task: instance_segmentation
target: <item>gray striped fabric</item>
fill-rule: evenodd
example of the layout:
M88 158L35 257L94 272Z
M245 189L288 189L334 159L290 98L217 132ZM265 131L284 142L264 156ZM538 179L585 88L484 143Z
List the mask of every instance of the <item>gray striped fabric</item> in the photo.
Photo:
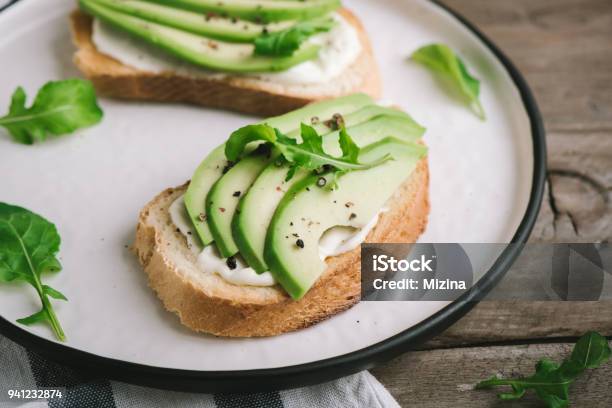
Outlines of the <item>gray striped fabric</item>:
M193 394L153 389L96 378L95 374L79 372L67 367L59 365L23 348L0 335L0 408L18 407L83 408L93 407L108 408L153 408L157 407L238 408L314 408L319 407L358 408L394 408L399 406L385 388L367 371L319 385L277 392L271 392L243 395L215 394ZM61 399L30 401L8 401L8 390L29 390L42 388L60 388L63 394Z

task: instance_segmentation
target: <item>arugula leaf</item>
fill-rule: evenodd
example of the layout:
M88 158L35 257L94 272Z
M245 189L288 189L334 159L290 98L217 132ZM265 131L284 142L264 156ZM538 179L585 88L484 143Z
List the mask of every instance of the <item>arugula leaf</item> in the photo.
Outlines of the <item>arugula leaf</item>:
M225 146L225 153L228 161L236 161L247 149L247 145L256 141L261 141L272 144L282 157L283 163L288 163L290 168L286 179L290 180L298 168L319 171L333 169L343 172L369 169L392 159L391 154L385 154L369 163L359 163L358 158L360 149L350 137L344 128L340 130L339 141L342 152L342 157L334 157L326 153L323 149L322 138L313 127L302 123L301 128L302 143L298 144L296 140L283 134L277 129L273 128L266 124L250 125L243 127L232 133Z
M275 129L265 124L257 124L255 125L247 125L233 132L230 137L226 142L225 147L225 155L229 161L236 161L245 150L247 145L255 141L262 141L274 144L277 141Z
M449 83L453 86L466 101L477 116L482 120L486 120L486 115L479 99L480 89L480 82L469 73L464 63L448 46L441 44L431 44L420 48L412 54L411 59L424 65L447 79Z
M353 162L357 163L360 149L348 134L345 128L341 128L339 135L339 143L341 150L343 154L341 158L346 161Z
M339 134L339 143L342 153L341 159L350 162L358 162L358 157L361 151L346 131L345 127L342 127ZM333 190L338 188L338 179L348 171L337 169L329 174L328 175L326 185L329 190ZM388 153L387 156L383 155L382 157L387 157ZM366 148L370 146L369 144Z
M530 377L514 379L501 379L496 377L480 382L476 385L476 389L486 389L498 386L510 386L512 391L499 394L501 400L510 400L519 399L525 394L527 389L533 389L539 397L551 408L560 408L569 406L569 385L587 369L597 368L610 358L611 350L606 338L595 332L589 332L578 340L569 358L563 361L560 365L547 359L540 360L536 366L536 373Z
M331 17L324 19L319 19L301 22L287 29L271 33L264 34L256 38L254 42L254 54L266 56L283 56L287 57L292 55L301 45L305 41L311 36L318 33L329 31L335 23Z
M570 357L569 362L576 365L575 369L581 372L585 369L589 369L596 368L608 360L612 353L611 349L606 338L595 332L590 332L579 339Z
M44 321L48 322L59 340L64 341L65 335L48 297L56 299L67 300L63 294L47 285L41 284L41 275L45 272L56 272L61 270L61 265L56 257L60 244L60 237L54 225L40 216L23 208L0 202L0 282L25 281L34 287L41 300L42 306L41 310L27 317L17 320L20 324L29 325Z
M47 82L38 92L31 107L26 108L26 93L20 86L13 93L8 115L0 118L0 126L4 126L12 136L15 141L24 144L32 144L36 141L44 141L49 134L56 136L71 133L80 128L94 125L102 119L103 113L97 104L94 88L89 81L78 79L71 79L67 80Z
M277 137L280 143L276 144L276 146L286 160L297 165L302 168L310 170L317 170L325 166L330 166L338 170L348 171L355 170L364 170L381 164L391 159L390 155L383 156L369 163L359 163L357 159L359 149L343 128L340 133L341 147L344 155L340 157L334 157L324 152L322 145L322 137L317 134L315 129L308 125L301 123L301 133L303 141L301 144L297 144L294 139L288 138L277 131ZM342 142L343 137L350 149L356 149L356 154L352 154L344 149L348 148Z

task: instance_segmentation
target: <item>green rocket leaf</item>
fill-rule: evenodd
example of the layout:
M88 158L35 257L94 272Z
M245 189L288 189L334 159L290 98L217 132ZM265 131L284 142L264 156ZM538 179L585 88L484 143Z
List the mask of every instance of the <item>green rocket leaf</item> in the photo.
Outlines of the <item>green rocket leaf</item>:
M20 86L13 93L8 115L0 118L0 126L4 126L12 136L15 141L24 144L32 144L36 141L44 141L50 134L56 136L71 133L78 129L96 124L102 119L103 113L97 104L94 88L89 81L77 79L47 82L38 92L31 107L26 108L26 93Z
M535 374L529 377L514 379L503 379L495 377L481 382L477 384L476 389L486 389L498 386L511 386L511 392L502 393L498 396L504 400L512 400L521 398L529 388L534 390L540 399L546 403L549 408L561 408L569 406L569 386L587 369L597 368L610 358L611 350L606 338L595 332L589 332L578 340L570 357L559 364L547 359L540 360L537 364Z
M256 141L260 141L271 144L282 156L282 160L289 164L288 180L292 177L296 170L300 168L308 170L325 171L332 169L343 172L355 170L364 170L381 164L393 158L388 154L384 154L368 163L359 163L358 158L360 150L344 129L340 130L339 142L343 155L339 157L335 157L328 154L323 150L322 138L313 127L302 123L301 128L302 143L299 143L294 139L282 134L279 130L264 124L246 126L232 133L226 144L225 151L228 160L235 161L247 150L247 145Z
M20 323L29 325L44 321L48 322L59 340L65 340L65 336L51 303L49 297L63 300L67 300L63 294L47 285L43 285L41 281L43 272L56 272L61 270L61 265L56 257L60 244L60 237L55 226L44 218L23 208L0 202L0 282L26 281L36 290L42 305L41 310L27 317L16 320Z
M311 36L318 33L329 31L335 23L333 19L329 18L301 22L287 29L262 35L256 38L254 42L255 47L254 52L257 55L272 56L278 56L287 57L292 55L301 45L305 41Z
M480 82L470 74L464 63L448 46L441 44L431 44L420 48L412 54L411 59L422 64L431 70L446 78L448 83L457 90L480 119L485 120L486 116L483 108L479 99L480 89Z

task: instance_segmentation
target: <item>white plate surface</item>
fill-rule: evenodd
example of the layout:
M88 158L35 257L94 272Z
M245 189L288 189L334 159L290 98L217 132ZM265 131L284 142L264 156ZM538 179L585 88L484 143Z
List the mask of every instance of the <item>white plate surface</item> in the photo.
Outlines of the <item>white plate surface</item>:
M54 302L68 338L67 345L102 356L160 367L205 370L236 370L279 367L311 362L352 352L382 341L416 324L447 305L443 302L367 302L307 330L267 339L222 339L193 333L181 326L175 316L165 311L147 284L135 259L125 247L132 243L138 213L141 207L163 188L182 184L209 150L226 139L232 130L253 121L253 117L183 105L132 103L101 99L105 115L102 124L70 136L32 146L16 145L0 128L0 201L22 205L55 222L62 236L61 259L65 270L45 280L68 295L69 303ZM431 184L431 216L421 242L508 242L514 234L527 207L533 171L533 155L529 121L518 92L502 65L475 35L439 7L427 1L355 0L344 2L362 18L371 37L384 82L384 98L401 106L428 128L425 139L430 148ZM0 102L5 110L14 87L23 85L31 98L45 81L79 76L71 61L72 50L66 16L74 6L73 0L22 1L0 15ZM460 52L482 83L482 99L488 118L485 123L447 95L426 70L406 59L419 46L433 42L444 42ZM36 311L39 302L27 285L18 288L0 286L0 314L10 322ZM25 329L40 336L54 341L52 333L43 324ZM495 259L491 257L477 261L476 268L484 273Z

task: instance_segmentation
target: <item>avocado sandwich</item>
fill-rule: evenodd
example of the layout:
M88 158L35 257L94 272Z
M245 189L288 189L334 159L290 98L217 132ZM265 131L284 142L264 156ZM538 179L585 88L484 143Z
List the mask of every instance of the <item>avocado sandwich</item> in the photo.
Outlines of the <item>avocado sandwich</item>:
M343 96L359 92L378 98L380 91L380 79L367 35L357 17L334 0L79 0L79 9L71 15L73 40L77 48L74 59L77 66L101 94L119 98L157 101L184 102L266 116L279 115L315 101Z
M146 205L141 212L133 248L148 277L151 288L155 290L167 309L177 314L184 325L197 331L232 337L272 336L306 327L351 307L360 300L360 243L365 242L415 242L425 228L429 211L427 150L421 139L425 130L407 114L395 108L380 106L365 94L355 94L307 105L297 110L235 130L225 143L212 150L194 172L191 181L182 186L165 190Z

